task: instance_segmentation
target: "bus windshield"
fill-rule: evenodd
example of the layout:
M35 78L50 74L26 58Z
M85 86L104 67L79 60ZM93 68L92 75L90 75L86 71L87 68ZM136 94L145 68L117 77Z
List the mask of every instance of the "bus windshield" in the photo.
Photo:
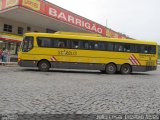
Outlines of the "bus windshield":
M33 47L33 37L28 36L24 38L22 45L22 52L26 52L30 51Z

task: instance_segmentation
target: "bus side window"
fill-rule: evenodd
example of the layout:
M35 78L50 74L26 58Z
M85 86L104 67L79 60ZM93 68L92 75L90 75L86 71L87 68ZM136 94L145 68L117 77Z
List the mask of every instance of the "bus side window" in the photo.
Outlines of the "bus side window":
M141 53L141 46L137 44L133 45L136 46L134 48L134 52L139 53Z
M94 44L94 49L97 50L99 49L99 44L97 43Z
M109 43L106 44L107 50L108 51L113 51L114 49L114 43L107 42Z
M62 48L65 47L65 46L63 42L59 42L58 45L58 47Z
M89 49L89 42L87 41L82 41L82 48L85 49Z
M59 39L58 42L58 47L61 48L66 48L67 46L67 40L65 39Z
M72 43L72 47L70 48L75 48L76 49L80 47L80 41L76 40L77 41L71 41Z
M130 44L130 52L134 52L134 44Z
M148 46L146 45L145 44L144 53L148 54L149 50L148 52Z
M50 48L51 46L51 39L50 38L47 38L43 39L43 47L45 47Z
M42 40L38 38L37 39L37 43L39 47L42 47Z
M50 48L51 46L51 38L39 37L37 39L37 43L39 47L45 47Z
M149 54L155 54L156 52L156 46L150 45L148 47Z
M148 46L146 45L141 45L140 50L141 48L140 52L143 53L147 54L148 52Z
M134 45L132 44L124 44L124 52L133 52L134 50Z
M89 49L94 50L94 46L95 42L91 41L93 42L89 42Z
M124 51L123 44L121 43L115 43L115 51L119 51L120 52Z
M99 50L104 50L102 51L107 50L107 47L106 42L99 42Z

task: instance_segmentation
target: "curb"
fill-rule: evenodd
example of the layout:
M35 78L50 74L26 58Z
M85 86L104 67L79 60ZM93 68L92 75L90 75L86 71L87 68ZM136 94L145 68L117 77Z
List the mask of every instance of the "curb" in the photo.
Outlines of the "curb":
M16 62L0 62L0 66L17 66L19 64Z

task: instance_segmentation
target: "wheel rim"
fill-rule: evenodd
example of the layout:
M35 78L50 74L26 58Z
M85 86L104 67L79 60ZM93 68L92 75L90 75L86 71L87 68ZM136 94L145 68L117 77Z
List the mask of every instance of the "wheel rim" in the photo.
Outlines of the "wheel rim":
M108 69L111 73L112 72L114 71L114 67L113 66L109 66Z
M46 61L41 61L38 66L40 71L44 71L44 72L49 70L50 67L48 62Z
M123 65L121 71L122 74L129 74L131 71L131 69L129 65Z
M129 73L130 69L128 67L124 67L123 73L124 72L125 73Z
M108 64L106 67L106 73L110 74L114 74L116 71L116 66L113 64Z
M42 69L46 69L47 68L47 64L46 63L42 63L41 66Z

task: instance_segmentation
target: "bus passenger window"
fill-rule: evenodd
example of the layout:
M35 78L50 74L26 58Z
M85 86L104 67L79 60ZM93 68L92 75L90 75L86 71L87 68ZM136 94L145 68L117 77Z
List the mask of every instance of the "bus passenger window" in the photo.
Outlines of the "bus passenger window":
M134 47L133 49L134 46L130 44L125 44L124 47L124 52L133 52L133 51Z
M94 50L94 44L96 43L92 42L89 42L89 49Z
M64 42L59 42L58 45L58 47L62 48L66 47L65 46Z
M65 39L58 39L57 42L57 47L60 48L66 48L67 46L67 41L69 40Z
M37 43L39 47L45 47L50 48L51 46L51 39L49 38L42 37L38 37L37 39Z
M156 46L150 46L152 45L148 46L149 55L150 54L155 54L156 52Z
M42 40L41 39L37 39L37 43L39 47L42 47Z
M141 50L141 45L135 44L134 47L135 45L134 52L138 53L142 53Z
M99 48L97 49L102 50L103 50L103 51L107 49L107 47L106 42L99 42Z
M83 44L83 48L85 49L89 49L89 45L88 41L84 41Z
M148 49L147 45L141 45L141 53L146 53L147 54L148 53Z
M98 43L95 43L94 45L94 49L97 50L99 48Z
M77 41L72 41L72 48L79 48L80 44L79 43L81 42Z
M115 43L115 51L119 51L120 52L124 51L123 48L123 44L119 43Z
M118 51L123 51L123 47L120 45L118 49Z
M145 46L145 49L144 51L147 55L149 51L148 50L148 46Z
M107 50L109 51L113 51L114 49L114 43L108 43L107 46Z

